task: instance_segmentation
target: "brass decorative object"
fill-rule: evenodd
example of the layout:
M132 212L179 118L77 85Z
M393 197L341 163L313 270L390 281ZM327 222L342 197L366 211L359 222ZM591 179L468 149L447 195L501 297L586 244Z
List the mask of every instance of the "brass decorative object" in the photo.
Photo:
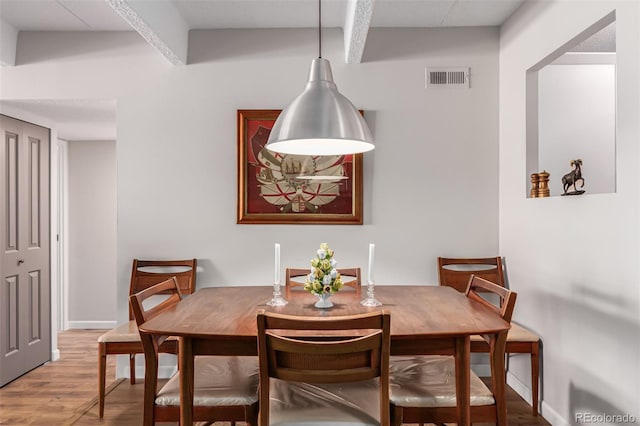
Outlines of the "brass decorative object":
M581 188L584 187L584 180L581 169L582 165L582 159L571 160L570 164L574 169L570 172L566 174L562 177L563 189L564 193L561 195L580 195L585 193L585 190L577 190L576 183L581 180ZM566 191L573 185L574 191L568 192Z
M538 197L549 197L550 195L550 190L548 186L549 178L550 174L544 170L540 173L538 175L539 180L538 183Z
M548 185L549 178L550 174L544 170L539 173L535 173L531 174L531 184L530 197L533 198L550 197L550 191Z
M539 179L539 174L537 173L532 173L531 176L531 183L530 198L536 198L538 197Z

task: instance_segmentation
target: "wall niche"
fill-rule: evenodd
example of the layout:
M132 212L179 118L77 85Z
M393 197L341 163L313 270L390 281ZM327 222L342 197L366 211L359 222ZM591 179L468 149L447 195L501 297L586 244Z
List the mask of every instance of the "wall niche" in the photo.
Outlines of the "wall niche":
M550 174L548 184L550 196L559 196L564 194L563 176L573 170L572 161L581 159L584 187L579 180L577 190L585 190L585 194L616 193L616 62L615 11L613 11L527 70L526 80L527 148L527 197L535 196L531 190L531 174L545 171ZM572 185L567 192L575 190Z

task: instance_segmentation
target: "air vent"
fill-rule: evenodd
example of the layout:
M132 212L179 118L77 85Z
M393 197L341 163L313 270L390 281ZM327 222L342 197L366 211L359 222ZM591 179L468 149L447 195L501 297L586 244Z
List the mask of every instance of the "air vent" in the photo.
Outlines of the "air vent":
M466 88L470 87L469 78L470 69L466 66L461 68L425 68L425 88L438 87L462 87Z

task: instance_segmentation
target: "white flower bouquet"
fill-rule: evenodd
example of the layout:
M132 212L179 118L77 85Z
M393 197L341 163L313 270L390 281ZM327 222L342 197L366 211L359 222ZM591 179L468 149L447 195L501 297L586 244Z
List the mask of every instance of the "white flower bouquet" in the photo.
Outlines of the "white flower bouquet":
M344 286L340 275L336 268L337 263L334 257L334 251L330 249L327 243L322 243L317 251L316 257L311 260L311 270L305 281L304 289L315 295L320 296L324 294L332 294L337 292Z

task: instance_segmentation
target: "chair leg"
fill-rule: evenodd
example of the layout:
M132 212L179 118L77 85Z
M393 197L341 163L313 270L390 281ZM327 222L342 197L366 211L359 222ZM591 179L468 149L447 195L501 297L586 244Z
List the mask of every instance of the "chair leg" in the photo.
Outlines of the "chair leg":
M255 403L249 406L245 407L245 421L247 426L258 426L258 415L259 407L258 402Z
M539 342L535 342L532 346L531 357L531 372L532 394L532 412L533 416L538 416L539 392Z
M403 418L402 407L396 406L394 403L390 404L390 422L391 426L401 426Z
M136 354L133 353L129 354L130 370L130 384L134 386L136 378L135 371L135 355Z
M99 369L98 380L99 408L99 417L102 418L104 414L105 393L106 371L106 344L101 341L98 345L98 361Z

